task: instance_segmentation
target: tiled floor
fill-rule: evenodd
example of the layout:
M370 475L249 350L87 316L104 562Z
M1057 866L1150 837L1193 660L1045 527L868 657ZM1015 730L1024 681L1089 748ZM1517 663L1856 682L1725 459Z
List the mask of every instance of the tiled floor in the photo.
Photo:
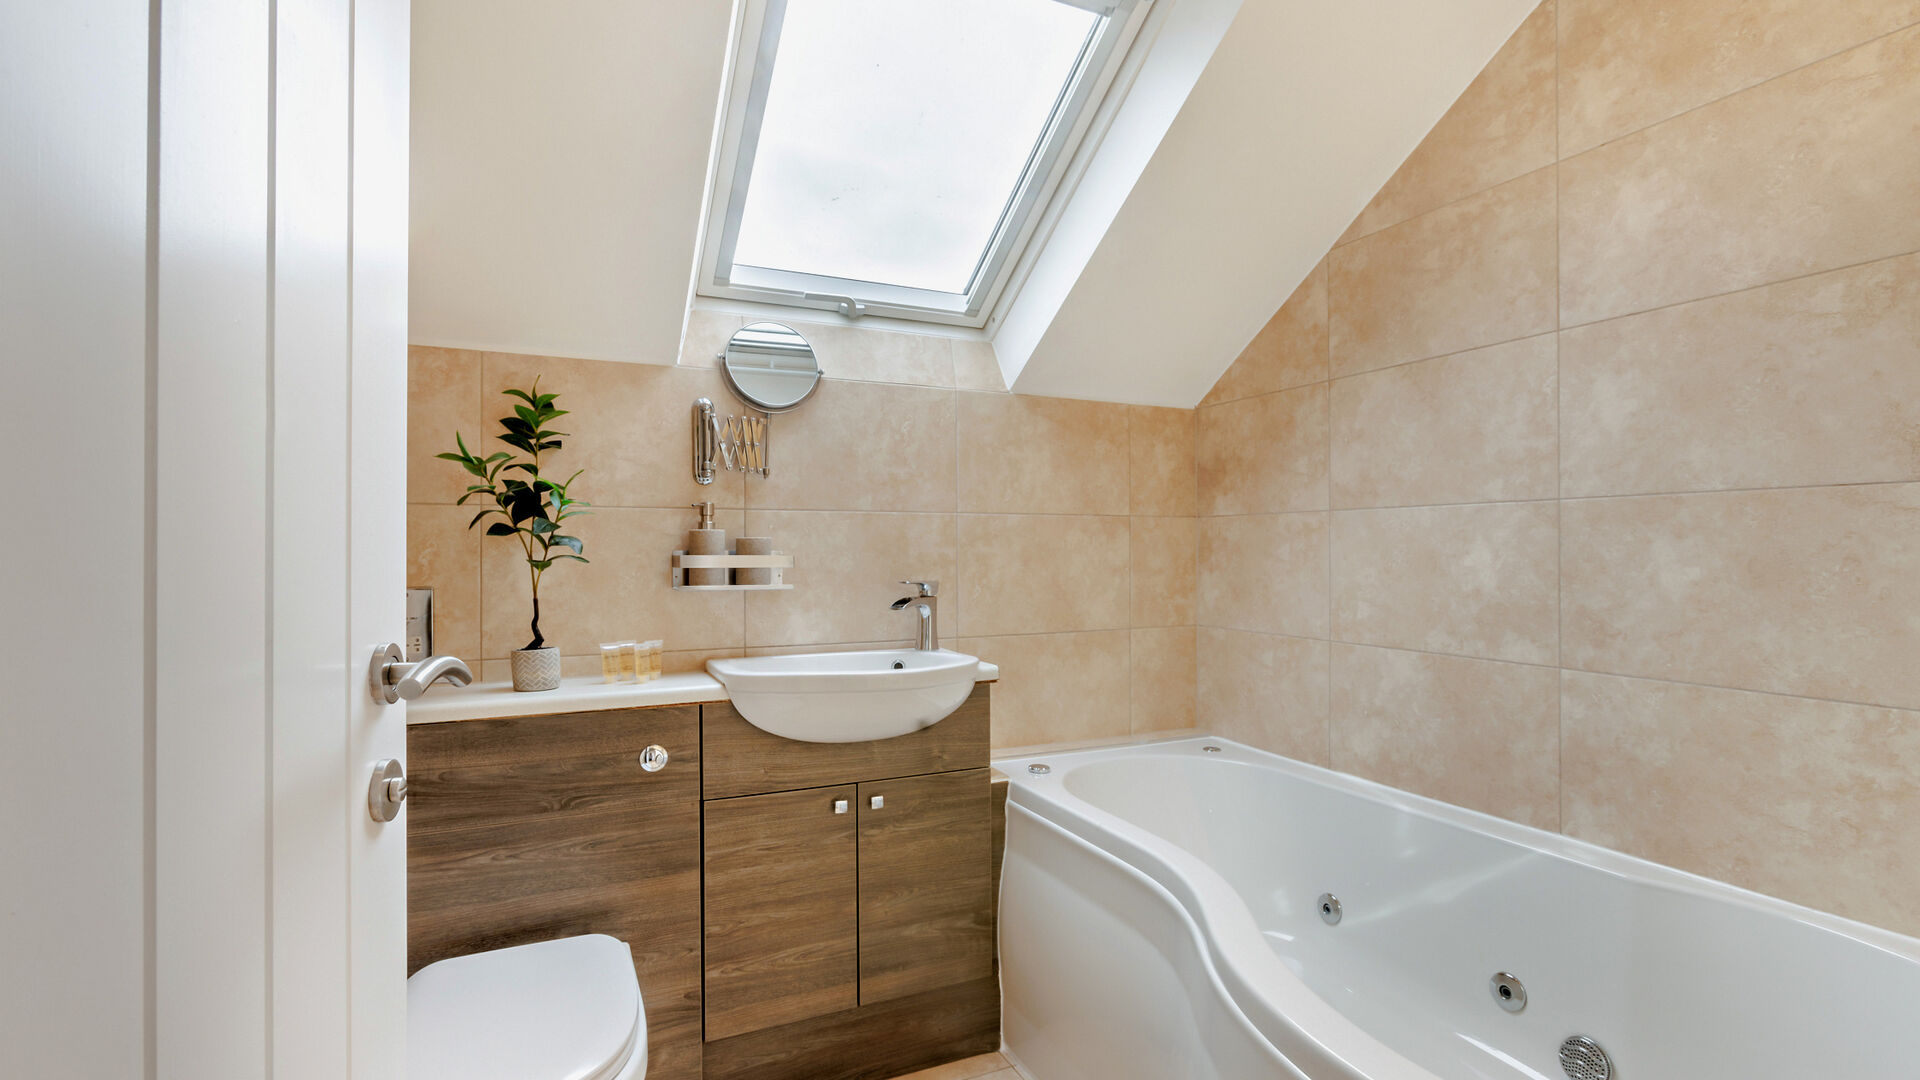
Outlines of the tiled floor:
M992 1053L949 1063L896 1078L896 1080L1021 1080L1020 1076L1000 1053Z

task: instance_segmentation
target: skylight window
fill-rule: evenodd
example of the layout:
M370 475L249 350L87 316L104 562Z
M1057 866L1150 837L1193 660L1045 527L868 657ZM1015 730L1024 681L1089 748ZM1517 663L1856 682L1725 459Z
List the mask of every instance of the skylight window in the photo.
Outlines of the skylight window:
M1128 28L1132 0L757 0L748 7L709 215L700 292L710 295L981 325L1082 134Z

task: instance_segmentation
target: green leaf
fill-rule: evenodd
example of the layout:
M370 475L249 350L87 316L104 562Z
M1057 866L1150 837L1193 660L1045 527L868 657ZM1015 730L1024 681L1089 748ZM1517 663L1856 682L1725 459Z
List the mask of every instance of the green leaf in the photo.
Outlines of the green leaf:
M554 561L553 559L547 559L531 560L530 558L529 563L534 569L542 571L549 569Z
M492 536L509 536L516 535L519 531L514 526L504 522L495 522L490 525L485 535Z
M552 544L566 547L578 556L583 550L583 545L580 539L570 536L556 534L549 539Z
M540 494L529 487L523 486L512 494L508 507L510 518L516 525L529 519L545 517L543 500Z
M553 561L564 559L586 563L590 561L585 558L576 554L561 554L553 557Z
M551 520L543 516L531 519L529 528L536 537L543 536L557 532L559 526Z

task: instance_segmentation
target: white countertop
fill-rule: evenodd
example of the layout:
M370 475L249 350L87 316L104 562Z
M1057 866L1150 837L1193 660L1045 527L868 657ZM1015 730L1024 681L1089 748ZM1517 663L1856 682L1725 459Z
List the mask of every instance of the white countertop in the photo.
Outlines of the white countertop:
M560 686L552 691L516 693L507 681L477 683L458 688L438 683L423 697L408 704L408 725L535 715L718 702L729 700L725 688L707 673L668 674L647 683L607 683L597 676L580 676L563 679ZM997 681L998 666L981 661L976 682Z
M464 720L727 701L728 695L719 682L704 672L666 675L645 683L605 683L598 675L565 678L554 691L515 693L509 681L485 682L457 688L442 684L435 685L426 695L408 705L408 725Z

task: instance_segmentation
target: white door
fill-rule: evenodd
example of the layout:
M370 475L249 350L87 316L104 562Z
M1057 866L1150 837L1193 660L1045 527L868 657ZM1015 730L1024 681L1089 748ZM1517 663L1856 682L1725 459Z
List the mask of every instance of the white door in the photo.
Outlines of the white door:
M404 756L404 706L377 704L366 685L375 646L403 638L408 2L400 0L169 0L72 5L0 0L0 315L0 352L15 425L9 471L19 492L5 555L7 638L0 749L11 768L0 840L0 1075L199 1080L398 1080L405 1068L405 818L377 824L366 807L374 761Z

